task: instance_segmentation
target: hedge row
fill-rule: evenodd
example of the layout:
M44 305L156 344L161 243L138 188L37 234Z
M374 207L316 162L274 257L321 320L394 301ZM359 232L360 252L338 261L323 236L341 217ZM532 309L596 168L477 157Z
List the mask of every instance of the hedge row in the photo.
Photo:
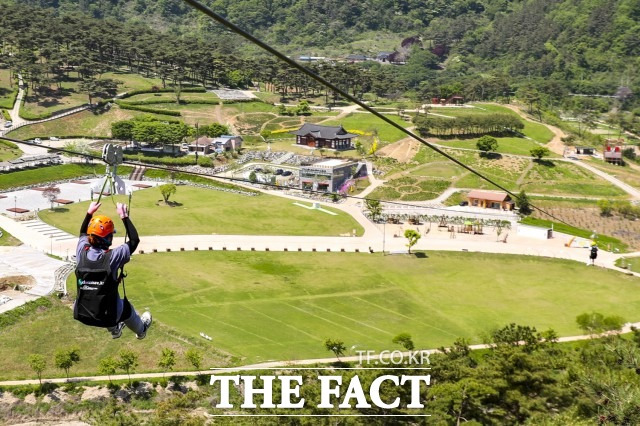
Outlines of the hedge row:
M224 104L243 103L251 102L266 103L268 103L258 98L251 98L249 99L241 99L233 100L229 99L227 100L223 100L219 101Z
M176 158L170 157L154 157L142 155L130 154L124 154L124 159L128 161L133 161L142 163L162 165L182 166L185 165L195 165L195 157L180 157Z
M169 93L174 92L174 88L163 88L161 89L154 90L146 89L134 90L126 93L120 98L123 99L140 94L157 93ZM202 93L207 92L205 88L199 86L197 87L183 87L182 90L183 93Z
M11 119L11 117L7 109L2 109L2 114L5 120L10 121Z
M258 102L263 103L263 101L259 99L228 100L211 100L208 99L204 100L181 100L180 103L182 105L195 104L207 104L211 105L228 104L241 103L254 102ZM166 99L162 99L156 100L150 99L152 100L146 100L127 102L127 104L132 105L143 105L164 104L175 103L175 100Z
M181 112L173 110L164 110L155 108L140 106L130 103L125 102L118 100L114 101L120 108L125 109L143 112L173 116L181 116Z

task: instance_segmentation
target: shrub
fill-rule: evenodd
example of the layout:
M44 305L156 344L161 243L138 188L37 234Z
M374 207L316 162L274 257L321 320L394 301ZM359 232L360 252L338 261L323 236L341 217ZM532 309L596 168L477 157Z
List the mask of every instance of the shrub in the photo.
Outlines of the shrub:
M597 201L597 204L600 209L600 212L601 216L610 216L612 212L613 208L613 207L612 203L608 200L606 199L602 199Z
M11 117L9 113L6 109L3 109L2 112L3 116L5 120L10 121L11 119Z
M625 148L622 152L623 157L627 158L631 160L635 160L637 155L636 154L635 149L631 147L627 148Z
M174 116L181 116L181 112L173 110L164 110L155 108L140 106L118 100L114 101L120 108L125 109L137 111L146 112L157 114L167 115Z
M213 161L210 157L204 156L200 156L198 160L198 165L202 167L213 167L214 165Z

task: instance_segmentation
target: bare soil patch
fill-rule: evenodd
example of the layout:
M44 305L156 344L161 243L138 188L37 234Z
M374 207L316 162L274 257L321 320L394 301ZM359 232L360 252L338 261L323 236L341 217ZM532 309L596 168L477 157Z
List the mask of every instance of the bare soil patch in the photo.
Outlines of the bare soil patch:
M31 276L8 276L4 277L0 277L0 291L11 289L17 285L24 285L31 286L36 284L35 279Z
M395 159L399 162L406 163L410 161L417 153L420 147L420 143L412 138L406 138L386 146L378 150L378 155L390 157Z

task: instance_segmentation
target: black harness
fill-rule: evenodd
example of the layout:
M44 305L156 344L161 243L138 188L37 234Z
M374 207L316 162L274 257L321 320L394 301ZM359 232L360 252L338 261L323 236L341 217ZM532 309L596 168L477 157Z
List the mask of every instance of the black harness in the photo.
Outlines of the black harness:
M74 307L74 318L86 325L98 327L114 327L118 322L117 306L118 294L118 280L113 277L110 264L111 252L107 251L100 260L93 261L88 259L87 254L90 246L86 245L79 255L75 272L77 280L77 295ZM122 317L126 318L123 311Z

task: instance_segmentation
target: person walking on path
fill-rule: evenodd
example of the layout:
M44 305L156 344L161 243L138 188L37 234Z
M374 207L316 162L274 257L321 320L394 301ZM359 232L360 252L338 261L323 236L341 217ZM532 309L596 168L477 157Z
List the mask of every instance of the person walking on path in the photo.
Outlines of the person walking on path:
M93 214L101 207L100 203L92 202L87 210L87 214L82 224L76 252L77 260L76 272L77 284L77 296L74 306L74 318L86 325L107 328L113 339L119 338L125 325L135 333L138 339L144 339L153 318L148 310L139 316L126 297L120 298L118 288L123 276L120 270L130 259L131 254L135 251L140 241L137 231L128 216L126 204L117 203L116 208L130 240L110 251L115 227L110 217Z
M595 266L595 259L597 258L598 252L598 248L595 242L594 241L591 245L590 252L590 262L587 263L587 266L592 265L590 266Z

